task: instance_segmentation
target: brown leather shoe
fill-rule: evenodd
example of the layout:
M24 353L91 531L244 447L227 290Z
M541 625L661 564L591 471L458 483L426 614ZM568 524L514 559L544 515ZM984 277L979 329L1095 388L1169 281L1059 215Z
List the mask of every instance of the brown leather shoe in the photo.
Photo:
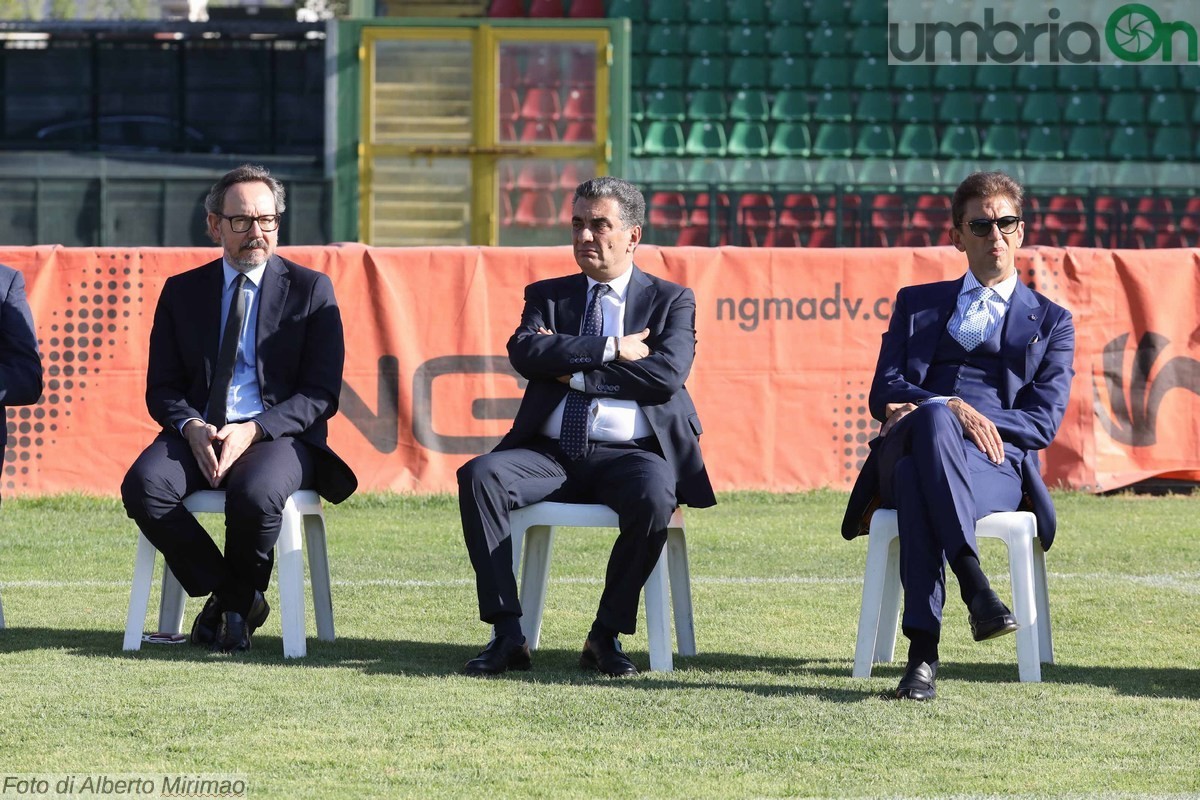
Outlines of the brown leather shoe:
M595 641L589 637L585 641L579 664L582 669L595 670L611 677L619 677L630 676L638 674L637 668L623 651L619 641L616 637Z
M519 639L509 636L497 636L474 658L467 662L462 671L467 676L488 676L501 674L509 670L529 671L532 665L529 646L524 637Z

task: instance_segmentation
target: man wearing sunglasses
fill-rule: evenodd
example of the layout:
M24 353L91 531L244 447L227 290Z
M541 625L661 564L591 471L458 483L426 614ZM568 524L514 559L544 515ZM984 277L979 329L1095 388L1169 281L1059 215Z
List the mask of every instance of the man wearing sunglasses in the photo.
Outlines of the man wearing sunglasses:
M191 629L191 644L226 652L249 650L253 631L265 621L269 610L263 592L268 585L285 502L296 489L314 488L335 504L350 495L358 485L352 471L326 444L327 420L337 411L345 349L342 325L330 278L275 255L280 220L285 208L284 186L260 166L243 165L226 174L212 187L205 201L208 236L223 248L223 258L169 278L163 286L150 335L146 399L150 415L163 429L130 469L121 487L125 508L191 596L209 596ZM226 532L223 554L182 502L192 492L217 488L225 490Z
M976 642L1015 632L1017 623L980 568L974 522L990 513L1026 508L1035 512L1042 545L1048 548L1055 534L1055 511L1039 472L1037 452L1049 445L1062 421L1073 375L1074 329L1070 313L1020 282L1014 257L1023 240L1022 186L1002 172L973 173L957 189L952 200L952 244L966 255L968 271L960 279L900 289L883 339L869 401L871 412L883 425L849 499L842 533L848 539L868 532L871 512L877 507L896 508L900 535L900 567L904 594L903 633L909 640L908 665L893 696L918 701L934 699L947 562L956 576Z

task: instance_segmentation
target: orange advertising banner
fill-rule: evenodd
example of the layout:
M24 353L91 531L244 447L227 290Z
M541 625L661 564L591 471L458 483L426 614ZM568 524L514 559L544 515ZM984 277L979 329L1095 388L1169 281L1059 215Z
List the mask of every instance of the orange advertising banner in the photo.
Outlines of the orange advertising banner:
M895 293L903 285L958 277L965 269L965 258L952 248L826 249L640 248L636 260L642 269L693 288L697 298L697 356L688 384L705 426L702 447L717 490L849 488L878 426L867 412L867 392ZM507 361L505 343L518 323L525 284L576 270L569 248L375 248L344 246L281 248L280 254L330 275L342 310L348 351L339 413L330 424L331 445L353 466L365 491L454 492L456 469L473 455L489 450L509 427L524 386ZM1074 312L1078 335L1073 396L1061 432L1043 460L1049 484L1096 491L1117 488L1155 475L1200 480L1200 250L1124 251L1024 248L1017 259L1024 280ZM36 247L0 249L0 260L24 272L46 372L46 392L37 406L8 409L9 442L2 482L5 495L70 491L115 495L125 470L157 431L143 404L147 340L164 278L218 257L216 248L77 249Z

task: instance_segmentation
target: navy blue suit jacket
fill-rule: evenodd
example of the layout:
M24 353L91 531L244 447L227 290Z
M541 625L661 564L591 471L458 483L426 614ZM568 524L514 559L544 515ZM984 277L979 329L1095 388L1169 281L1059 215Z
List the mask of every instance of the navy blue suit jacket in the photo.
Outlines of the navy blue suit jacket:
M259 292L256 341L258 378L264 410L255 420L270 439L291 436L312 445L316 459L318 492L335 504L349 496L358 485L353 472L327 445L327 421L338 409L345 352L341 318L329 277L275 255L268 260ZM219 353L223 279L221 259L166 279L159 299L150 336L146 399L149 412L168 434L178 435L178 425L189 418L203 418Z
M43 385L43 372L37 345L37 335L25 291L25 283L22 273L8 266L0 265L0 461L2 461L8 435L4 419L6 406L35 404L41 396Z
M1025 453L1021 468L1026 507L1037 515L1039 537L1047 549L1053 541L1056 525L1054 506L1040 474L1036 454L1052 442L1065 412L1072 382L1075 334L1071 313L1018 281L1003 323L1001 349L1006 369L1000 411L988 415L1003 439ZM885 409L889 403L920 403L936 394L922 387L934 355L953 313L963 284L961 279L904 288L900 290L883 340L869 399L871 415L882 422L886 419ZM867 532L869 515L874 508L880 477L875 456L875 442L850 496L842 532L847 539Z
M646 415L666 459L675 471L677 502L695 507L708 507L716 503L698 443L702 429L696 409L684 385L695 355L695 299L692 290L648 274L634 266L626 298L624 327L627 334L649 328L649 355L641 360L602 362L607 336L579 336L587 297L587 277L581 273L537 282L527 286L521 324L508 342L508 353L514 369L529 381L512 428L495 450L516 449L538 435L544 423L570 388L556 378L583 371L587 395L636 401ZM538 327L556 332L553 336L538 334Z

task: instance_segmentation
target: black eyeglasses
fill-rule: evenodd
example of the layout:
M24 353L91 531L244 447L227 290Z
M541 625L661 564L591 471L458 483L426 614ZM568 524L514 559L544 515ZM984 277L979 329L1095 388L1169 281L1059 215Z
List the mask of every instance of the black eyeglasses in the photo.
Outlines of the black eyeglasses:
M1019 216L1005 216L997 219L982 218L968 221L967 225L971 233L978 237L985 237L989 235L994 224L1004 234L1010 234L1016 231L1018 224L1023 220Z
M254 217L241 215L229 216L219 213L215 215L228 221L233 232L238 233L247 233L255 222L262 232L274 232L278 227L281 215L277 214Z

